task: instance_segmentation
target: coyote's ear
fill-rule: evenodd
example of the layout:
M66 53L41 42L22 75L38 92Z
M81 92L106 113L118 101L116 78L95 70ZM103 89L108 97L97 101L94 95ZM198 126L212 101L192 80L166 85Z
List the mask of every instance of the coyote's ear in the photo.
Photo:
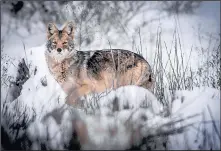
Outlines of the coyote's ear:
M66 32L73 40L74 36L74 23L72 22L68 22L65 26L63 30L63 32Z
M49 23L47 27L47 33L48 39L58 30L56 26L52 23Z

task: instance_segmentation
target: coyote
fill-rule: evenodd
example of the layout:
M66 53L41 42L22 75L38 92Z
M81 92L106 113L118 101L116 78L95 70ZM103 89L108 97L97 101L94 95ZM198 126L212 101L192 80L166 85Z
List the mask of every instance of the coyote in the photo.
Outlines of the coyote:
M59 30L54 23L49 23L47 27L47 39L45 55L49 70L55 79L60 85L64 91L68 95L66 104L76 105L77 101L80 97L88 94L94 92L102 92L107 89L116 88L127 85L135 85L143 87L152 91L153 87L153 75L150 66L146 60L141 56L137 54L127 50L117 49L108 49L89 51L77 51L74 46L74 26L73 22L69 22L65 24L64 29Z

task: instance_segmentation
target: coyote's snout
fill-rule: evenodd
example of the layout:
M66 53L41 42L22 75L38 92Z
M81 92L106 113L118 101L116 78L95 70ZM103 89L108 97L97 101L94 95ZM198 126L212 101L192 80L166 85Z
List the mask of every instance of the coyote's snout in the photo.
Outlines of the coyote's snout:
M88 94L92 92L102 92L108 89L113 88L117 88L121 86L130 85L135 85L143 87L152 90L153 86L153 77L150 66L146 60L141 56L137 54L127 50L117 49L109 49L89 51L77 51L74 47L74 27L72 22L68 22L62 30L58 30L55 24L49 23L47 27L47 49L45 52L45 54L49 69L51 73L54 77L56 81L60 84L63 89L68 96L67 99L68 104L75 104L77 99L82 96Z

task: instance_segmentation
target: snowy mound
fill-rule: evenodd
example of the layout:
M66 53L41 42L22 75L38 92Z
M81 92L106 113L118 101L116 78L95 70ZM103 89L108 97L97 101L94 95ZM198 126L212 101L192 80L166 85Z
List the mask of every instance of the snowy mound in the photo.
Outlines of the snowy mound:
M184 121L183 124L194 123L185 133L170 137L171 143L171 149L195 149L193 150L200 149L206 150L213 149L220 149L220 94L220 90L215 89L206 87L196 88L191 91L176 91L176 98L172 105L172 115L183 117L186 116L191 116L195 114L199 114L198 117L190 120Z
M0 107L8 106L7 111L13 114L25 110L27 115L31 120L34 115L34 120L28 125L27 130L19 133L19 137L25 134L29 140L30 149L77 149L76 144L80 144L81 149L129 149L135 147L146 149L220 149L220 91L208 88L195 89L192 91L177 91L175 99L171 104L171 114L168 118L164 116L164 107L159 103L154 95L146 89L135 86L127 86L112 90L99 94L92 94L82 99L82 108L77 109L64 104L66 95L65 94L49 72L44 55L45 46L28 49L25 61L29 69L30 75L28 79L22 86L22 90L20 94L14 101L6 103ZM2 121L4 127L11 123L3 116ZM10 128L6 128L7 132L10 132ZM19 119L19 114L14 117Z

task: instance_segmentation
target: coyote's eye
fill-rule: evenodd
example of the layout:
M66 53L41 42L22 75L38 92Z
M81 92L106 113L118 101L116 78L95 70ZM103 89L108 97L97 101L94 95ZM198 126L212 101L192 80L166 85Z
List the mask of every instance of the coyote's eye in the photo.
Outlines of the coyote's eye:
M58 43L54 41L55 42L51 42L55 45Z
M68 42L63 42L63 45L66 45L67 43Z

